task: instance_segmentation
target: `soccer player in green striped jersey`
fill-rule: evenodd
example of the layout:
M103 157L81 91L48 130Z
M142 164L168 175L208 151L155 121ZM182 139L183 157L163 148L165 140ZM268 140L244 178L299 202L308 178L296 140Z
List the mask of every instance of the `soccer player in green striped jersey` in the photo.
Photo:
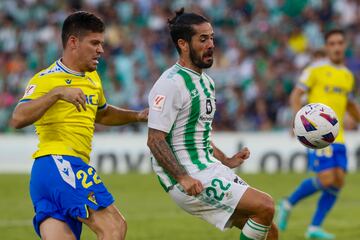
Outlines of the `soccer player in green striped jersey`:
M274 214L274 204L272 198L267 194L251 187L230 169L240 166L249 156L250 152L246 147L232 157L228 157L214 145L211 139L212 122L216 108L214 80L202 70L212 66L214 46L214 33L211 25L207 19L200 15L193 13L185 13L182 8L169 22L170 34L180 56L178 62L163 73L152 88L149 96L148 145L153 155L152 164L160 183L164 189L179 206L191 214L201 218L222 230L235 226L242 229L240 239L267 240L278 239L277 227L272 222Z

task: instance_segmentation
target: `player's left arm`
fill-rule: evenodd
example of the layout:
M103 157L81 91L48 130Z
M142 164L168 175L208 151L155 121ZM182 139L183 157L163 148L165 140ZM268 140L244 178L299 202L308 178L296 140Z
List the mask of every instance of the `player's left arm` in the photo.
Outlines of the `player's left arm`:
M350 99L349 99L347 103L347 110L350 115L359 123L360 123L360 106L354 101L356 100Z
M351 74L352 85L351 90L348 94L348 99L346 109L349 114L359 123L360 123L360 107L357 103L355 97L356 82L354 76Z
M246 147L242 149L237 153L231 157L230 158L226 156L226 154L221 151L212 141L211 143L213 150L213 156L225 165L229 167L230 168L234 168L240 166L245 160L249 158L250 154L250 152L248 148Z
M114 126L118 125L122 125L135 122L146 122L148 117L148 110L147 108L141 111L136 111L125 109L119 108L112 105L108 105L106 108L97 112L95 122L103 125Z

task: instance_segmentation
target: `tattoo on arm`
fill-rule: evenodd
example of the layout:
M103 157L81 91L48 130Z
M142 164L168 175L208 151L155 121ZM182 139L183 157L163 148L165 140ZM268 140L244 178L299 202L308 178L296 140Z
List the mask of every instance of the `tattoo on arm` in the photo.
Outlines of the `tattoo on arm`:
M148 142L148 146L150 149L155 158L160 165L162 167L173 177L176 179L179 177L187 174L184 168L178 163L174 154L171 150L168 144L165 139L166 133L163 132L158 130L153 129L149 129Z

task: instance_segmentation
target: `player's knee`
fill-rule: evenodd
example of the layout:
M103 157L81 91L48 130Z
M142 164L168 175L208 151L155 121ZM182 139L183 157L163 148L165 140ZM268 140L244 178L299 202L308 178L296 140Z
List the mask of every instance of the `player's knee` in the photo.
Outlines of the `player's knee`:
M275 212L275 206L274 201L270 195L265 194L262 200L260 208L258 210L258 216L262 218L267 222L271 222L273 219Z
M111 239L117 240L121 240L125 239L125 237L127 230L127 223L125 219L120 215L118 216L112 220L112 224L109 225L109 229L107 229L107 235L110 235Z

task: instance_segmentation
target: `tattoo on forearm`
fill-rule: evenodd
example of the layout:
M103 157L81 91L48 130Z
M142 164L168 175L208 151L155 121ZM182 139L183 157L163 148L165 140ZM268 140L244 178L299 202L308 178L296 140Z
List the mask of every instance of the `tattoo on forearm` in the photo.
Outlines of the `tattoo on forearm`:
M186 174L186 172L183 168L177 161L174 155L166 141L162 139L156 139L152 138L149 143L149 146L152 153L159 164L172 176L176 179L179 176Z

